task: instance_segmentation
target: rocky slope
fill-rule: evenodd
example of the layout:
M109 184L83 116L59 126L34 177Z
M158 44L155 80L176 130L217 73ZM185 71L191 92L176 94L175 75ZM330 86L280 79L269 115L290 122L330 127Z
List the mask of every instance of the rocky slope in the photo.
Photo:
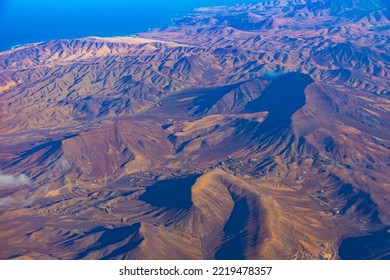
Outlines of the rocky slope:
M389 168L390 122L389 113L390 63L389 48L390 38L388 5L380 1L336 1L282 0L230 7L204 8L175 21L176 26L124 38L87 38L75 40L58 40L28 45L0 54L0 258L111 259L336 259L340 257L339 246L344 239L387 230L390 220ZM390 249L386 246L379 254L361 253L358 258L386 258Z

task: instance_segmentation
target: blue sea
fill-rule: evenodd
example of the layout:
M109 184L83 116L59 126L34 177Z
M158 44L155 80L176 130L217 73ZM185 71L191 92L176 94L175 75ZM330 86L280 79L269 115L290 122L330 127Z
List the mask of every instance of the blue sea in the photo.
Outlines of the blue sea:
M136 33L146 31L150 28L161 28L171 25L171 18L180 17L198 7L228 5L233 5L243 3L256 3L260 0L127 0L66 0L62 1L52 0L0 0L0 51L11 49L14 45L45 41L53 39L69 39L90 36L126 36Z

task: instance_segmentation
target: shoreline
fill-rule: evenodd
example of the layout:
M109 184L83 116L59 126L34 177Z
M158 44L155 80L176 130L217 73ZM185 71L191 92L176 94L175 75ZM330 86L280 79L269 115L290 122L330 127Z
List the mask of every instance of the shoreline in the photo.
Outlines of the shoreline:
M154 30L158 30L166 28L173 26L173 27L178 26L175 20L184 18L192 13L198 13L209 12L214 10L228 7L232 7L235 5L250 4L254 4L262 1L261 0L253 1L247 0L249 1L237 1L240 2L235 4L231 3L227 3L226 5L221 5L210 3L209 2L210 6L198 6L187 9L189 7L183 9L183 11L174 12L170 18L163 19L155 21L156 24L152 23L149 27L142 26L142 22L139 27L132 30L130 28L128 33L124 34L123 30L119 32L111 32L108 35L105 31L101 32L92 31L87 34L83 34L71 36L53 36L45 38L38 36L35 41L28 40L24 43L22 39L17 43L13 42L9 42L9 44L0 45L0 53L11 51L24 46L47 42L55 40L75 40L90 37L110 38L111 37L128 37L149 32ZM7 37L7 34L3 34L3 36ZM198 4L202 5L201 3Z

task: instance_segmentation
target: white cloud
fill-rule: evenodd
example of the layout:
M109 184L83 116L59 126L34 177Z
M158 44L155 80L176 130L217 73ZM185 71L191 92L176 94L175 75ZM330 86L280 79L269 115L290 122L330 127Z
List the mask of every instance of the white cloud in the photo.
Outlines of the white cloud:
M61 168L65 170L70 168L71 166L67 160L63 158L62 157L59 161L59 163L61 167Z
M15 199L7 197L3 198L0 198L0 206L7 206L12 204L16 202Z
M64 158L60 158L60 159L56 161L46 173L46 178L51 179L55 178L62 175L67 171L68 171L71 166L69 162Z
M31 183L30 179L25 175L23 174L21 174L17 176L0 174L0 187L7 186L15 186L26 185L30 185Z
M264 74L265 77L272 80L277 78L285 74L286 73L284 73L280 71L276 71L274 72L270 71L266 71Z

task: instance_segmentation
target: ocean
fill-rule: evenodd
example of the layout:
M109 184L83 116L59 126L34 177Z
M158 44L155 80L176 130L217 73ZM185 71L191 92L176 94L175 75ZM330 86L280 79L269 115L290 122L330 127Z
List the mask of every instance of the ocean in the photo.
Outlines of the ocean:
M136 33L146 31L150 28L161 28L171 25L171 18L180 17L198 7L226 5L233 5L243 3L256 3L260 0L151 0L131 0L127 1L121 0L69 0L65 1L49 0L0 0L0 51L8 50L17 45L22 44L45 41L56 39L70 39L91 36L107 37L112 36L126 36Z

